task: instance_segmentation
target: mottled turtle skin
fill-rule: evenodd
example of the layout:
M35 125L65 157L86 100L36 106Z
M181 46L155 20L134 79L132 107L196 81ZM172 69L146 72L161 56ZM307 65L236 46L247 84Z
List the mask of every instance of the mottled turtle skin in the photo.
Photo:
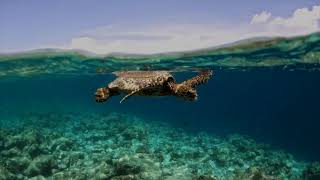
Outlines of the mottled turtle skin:
M122 71L113 73L118 77L113 81L111 82L105 87L97 89L95 96L97 102L102 102L106 101L109 97L121 94L127 94L120 102L120 103L132 96L174 96L181 97L186 100L193 101L197 100L197 93L195 87L206 82L210 79L212 75L212 71L202 71L196 76L190 79L179 84L175 81L174 77L167 71Z

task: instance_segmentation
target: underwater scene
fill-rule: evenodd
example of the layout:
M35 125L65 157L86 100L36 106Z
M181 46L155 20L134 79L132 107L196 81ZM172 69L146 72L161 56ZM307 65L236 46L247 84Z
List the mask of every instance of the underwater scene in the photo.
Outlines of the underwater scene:
M74 51L50 49L20 53L0 55L0 179L78 179L101 179L124 180L138 179L155 180L227 180L231 179L260 180L320 180L320 145L319 141L320 113L320 33L314 33L309 35L291 38L275 38L243 41L221 47L185 52L143 55L114 54L106 56L93 55L83 51ZM132 96L119 103L126 94L110 97L106 102L100 103L95 101L95 94L98 88L105 87L117 78L134 76L136 74L120 74L128 70L141 73L165 72L178 84L194 77L197 82L191 86L197 89L197 96L192 101L169 94L159 97L147 96L147 91ZM212 70L212 75L206 79L200 79L205 71ZM154 85L153 90L160 87Z

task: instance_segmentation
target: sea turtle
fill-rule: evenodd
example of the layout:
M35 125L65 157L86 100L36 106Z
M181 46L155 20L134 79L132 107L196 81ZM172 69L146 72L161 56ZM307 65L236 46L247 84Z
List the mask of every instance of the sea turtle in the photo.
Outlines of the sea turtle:
M171 96L169 95L180 97L184 99L184 100L193 101L197 100L197 92L195 88L198 85L205 83L210 79L213 74L211 70L205 70L207 71L202 71L196 76L181 83L177 83L172 75L167 71L123 71L114 73L117 77L116 79L107 85L107 87L98 88L95 94L95 98L96 102L104 102L108 100L111 96L122 94L127 94L121 99L120 103L132 96Z

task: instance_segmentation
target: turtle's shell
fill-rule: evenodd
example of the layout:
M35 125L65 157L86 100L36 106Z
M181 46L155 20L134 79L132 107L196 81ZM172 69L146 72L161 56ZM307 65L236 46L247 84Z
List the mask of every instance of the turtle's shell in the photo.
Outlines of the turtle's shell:
M137 95L167 95L171 92L168 92L168 82L175 82L175 81L172 75L167 71L120 71L122 72L118 72L114 73L117 77L114 81L109 84L108 87L109 88L120 93L130 93L137 90L140 91L135 94Z

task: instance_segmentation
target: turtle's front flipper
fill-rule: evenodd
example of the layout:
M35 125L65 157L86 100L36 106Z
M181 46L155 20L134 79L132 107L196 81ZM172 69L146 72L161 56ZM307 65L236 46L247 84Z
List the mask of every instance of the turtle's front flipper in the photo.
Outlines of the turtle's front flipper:
M120 103L121 103L127 99L131 96L135 94L136 93L142 89L138 89L136 90L135 90L128 94L124 97L121 99Z
M182 84L193 88L198 85L202 84L207 83L210 78L212 77L213 73L213 71L211 70L204 70L206 71L202 71L196 76L181 83Z
M151 87L153 87L157 85L157 83L155 82L150 82L147 84L145 84L139 87L138 89L134 90L128 94L124 97L122 99L120 102L121 103L125 100L127 99L138 92L148 88Z

